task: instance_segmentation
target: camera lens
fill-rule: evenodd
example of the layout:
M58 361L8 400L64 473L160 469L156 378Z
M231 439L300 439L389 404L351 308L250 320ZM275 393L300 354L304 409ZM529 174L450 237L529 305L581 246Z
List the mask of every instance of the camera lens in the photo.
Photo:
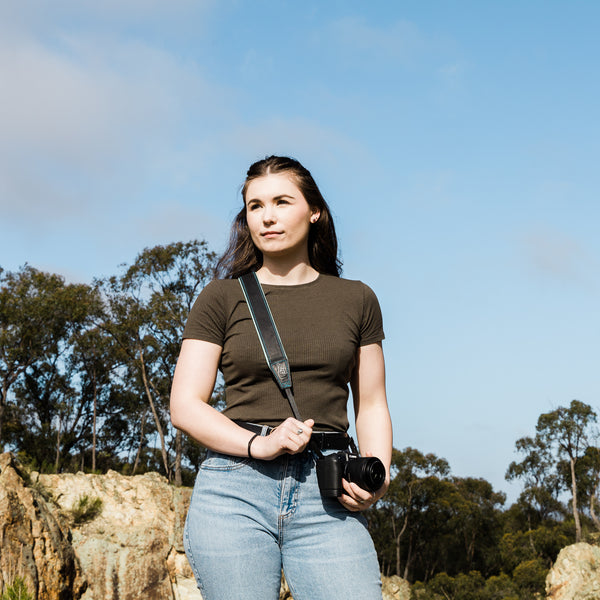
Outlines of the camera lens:
M368 491L373 492L379 489L384 484L386 472L385 468L381 460L375 457L365 457L363 458L353 458L349 459L346 465L346 469L345 478L349 481L354 482L362 488Z

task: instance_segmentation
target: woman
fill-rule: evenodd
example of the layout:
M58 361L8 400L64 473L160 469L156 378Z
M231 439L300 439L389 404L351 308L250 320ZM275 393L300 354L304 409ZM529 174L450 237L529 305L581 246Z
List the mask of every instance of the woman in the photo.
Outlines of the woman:
M282 567L295 600L369 600L382 598L377 558L361 512L376 502L388 490L392 432L385 390L382 320L377 298L362 282L341 279L336 236L330 211L309 171L293 159L272 156L251 165L242 192L244 204L234 223L229 246L217 267L218 278L204 288L190 313L172 387L171 416L174 425L210 449L196 480L184 534L186 551L204 600L277 599ZM352 386L358 442L362 456L376 456L386 465L386 482L375 493L343 480L344 493L336 499L321 496L315 473L315 455L308 446L311 438L327 455L346 448L348 383ZM291 366L294 395L303 421L296 420L270 372L237 277L254 270L263 288ZM219 368L226 384L226 408L222 414L208 405Z

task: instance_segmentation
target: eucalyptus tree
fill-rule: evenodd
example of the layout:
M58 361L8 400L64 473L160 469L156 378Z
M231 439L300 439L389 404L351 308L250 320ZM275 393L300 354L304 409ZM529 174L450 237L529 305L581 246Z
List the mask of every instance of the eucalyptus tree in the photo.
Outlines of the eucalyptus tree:
M95 326L84 331L72 339L73 347L69 361L69 366L72 372L77 375L81 400L81 405L86 407L86 425L88 434L82 442L81 447L82 458L84 454L91 454L91 470L96 472L97 466L98 434L110 411L109 403L113 374L119 365L118 357L115 353L115 346L112 337L99 327Z
M419 523L422 519L424 508L430 499L435 482L430 478L449 476L450 470L447 461L432 454L424 454L413 448L408 447L401 451L394 448L392 458L392 478L387 494L370 517L372 525L377 530L373 532L381 553L385 547L394 549L394 561L395 573L408 579L419 545ZM391 557L387 557L386 562L391 563Z
M81 407L75 408L78 389L69 366L73 338L89 327L100 309L100 297L95 289L85 284L66 284L61 276L43 272L26 265L15 273L3 273L0 295L0 375L2 379L2 391L0 397L0 434L5 438L3 430L6 407L10 408L10 440L15 450L23 450L31 456L59 468L62 456L69 451L78 435L77 431L85 415Z
M578 499L578 490L577 463L582 459L597 437L595 425L597 418L595 411L588 405L577 400L572 400L569 407L560 407L550 412L540 415L536 427L536 434L534 438L526 437L517 441L517 450L526 456L520 463L512 462L507 473L507 479L519 477L525 480L526 488L548 493L553 497L559 489L570 490L571 496L571 506L575 527L576 542L581 541L581 523Z
M195 240L187 243L181 242L144 249L120 277L113 277L103 282L103 288L106 296L108 315L103 327L112 335L119 347L123 360L127 365L129 374L135 376L128 381L135 386L146 399L150 408L154 429L160 441L160 450L163 468L169 480L174 478L176 484L181 484L182 436L181 431L173 431L168 414L168 403L173 374L187 317L195 298L203 287L212 277L216 256L208 248L206 242ZM170 446L174 446L172 460Z

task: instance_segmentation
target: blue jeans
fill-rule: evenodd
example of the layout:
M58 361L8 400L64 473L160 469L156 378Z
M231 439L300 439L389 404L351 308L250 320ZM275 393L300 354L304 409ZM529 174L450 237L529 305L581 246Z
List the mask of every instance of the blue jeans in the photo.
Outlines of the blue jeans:
M346 510L335 498L323 498L319 492L313 455L308 452L297 455L284 455L272 461L262 461L209 452L197 476L184 531L185 550L204 600L275 600L279 598L280 579L282 567L294 600L381 600L381 584L377 556L363 516Z

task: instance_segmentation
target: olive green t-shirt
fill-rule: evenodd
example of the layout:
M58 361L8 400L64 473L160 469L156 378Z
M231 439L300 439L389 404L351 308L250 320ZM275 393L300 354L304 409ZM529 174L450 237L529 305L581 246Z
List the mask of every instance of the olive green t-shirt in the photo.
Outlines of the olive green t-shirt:
M371 289L361 282L320 274L315 281L305 284L288 286L276 285L262 285L290 364L294 394L301 416L315 420L315 429L344 431L348 429L347 406L350 379L355 365L357 348L382 341L384 336L381 312L377 298ZM277 385L266 362L248 307L237 279L213 280L204 288L196 300L188 318L183 337L219 344L223 348L219 367L223 374L226 390L226 407L224 412L229 418L275 426L292 415L288 402Z

